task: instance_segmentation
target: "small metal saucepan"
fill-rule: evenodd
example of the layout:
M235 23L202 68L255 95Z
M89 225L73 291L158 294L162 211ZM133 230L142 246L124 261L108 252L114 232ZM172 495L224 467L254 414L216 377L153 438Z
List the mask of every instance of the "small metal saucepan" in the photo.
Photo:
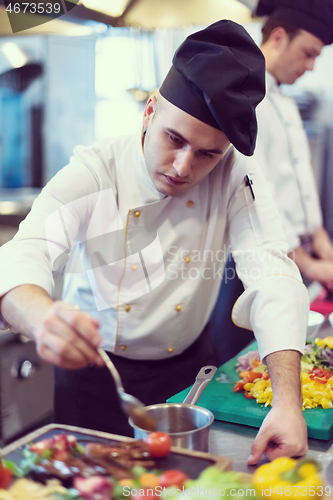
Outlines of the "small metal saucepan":
M208 452L209 438L209 428L214 420L212 412L204 408L195 405L204 389L208 384L217 370L216 366L204 366L198 373L195 383L182 403L167 403L157 404L145 407L145 411L157 422L157 431L163 431L170 435L173 446L181 447L193 450ZM134 429L135 438L140 439L145 439L149 432L135 425L130 417L129 422Z

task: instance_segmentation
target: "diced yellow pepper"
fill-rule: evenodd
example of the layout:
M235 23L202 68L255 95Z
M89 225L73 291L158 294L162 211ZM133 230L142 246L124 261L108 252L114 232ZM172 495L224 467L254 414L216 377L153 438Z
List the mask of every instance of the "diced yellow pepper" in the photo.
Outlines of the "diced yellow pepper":
M317 338L316 337L315 342L316 344L324 348L327 346L328 347L331 349L333 349L333 336L329 336L323 339Z
M317 463L308 459L303 459L298 462L291 458L285 457L281 457L259 467L254 473L253 480L256 490L258 496L264 498L268 497L272 500L277 500L283 498L291 497L297 500L312 498L312 499L321 497L323 483L319 473L319 467Z

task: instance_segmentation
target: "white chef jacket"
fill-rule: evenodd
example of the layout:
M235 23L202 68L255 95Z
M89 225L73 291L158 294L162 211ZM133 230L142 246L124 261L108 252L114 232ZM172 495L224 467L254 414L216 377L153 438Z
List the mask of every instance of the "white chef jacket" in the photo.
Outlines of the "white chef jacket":
M319 199L312 167L308 142L299 111L293 99L285 95L281 90L274 76L266 71L266 96L256 109L258 125L258 133L254 157L262 168L268 181L282 218L285 233L290 249L294 249L301 245L301 236L311 235L317 229L322 226L322 217Z
M147 171L141 145L141 134L102 141L90 147L76 147L68 166L59 171L43 190L13 240L0 248L0 296L19 284L38 284L52 296L56 279L65 266L63 299L90 313L100 321L104 349L134 359L161 359L181 353L199 336L207 322L216 300L230 243L238 272L246 290L234 305L233 316L238 325L253 330L258 340L261 357L278 350L293 349L303 353L308 315L308 294L296 266L286 255L287 246L278 213L269 193L263 176L253 159L242 156L230 148L226 155L206 178L187 193L177 197L166 197L155 189ZM243 179L248 173L251 177L255 200ZM221 325L221 342L223 342L223 325Z

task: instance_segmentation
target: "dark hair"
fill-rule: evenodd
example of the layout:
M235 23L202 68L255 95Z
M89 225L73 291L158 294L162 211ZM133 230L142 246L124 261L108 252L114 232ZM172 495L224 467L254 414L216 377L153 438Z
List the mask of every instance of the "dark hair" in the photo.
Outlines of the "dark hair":
M290 41L298 35L301 29L297 27L292 24L276 19L272 18L268 18L268 19L263 26L261 32L262 30L262 43L264 43L268 40L271 33L275 28L280 27L284 28L287 33L289 37Z

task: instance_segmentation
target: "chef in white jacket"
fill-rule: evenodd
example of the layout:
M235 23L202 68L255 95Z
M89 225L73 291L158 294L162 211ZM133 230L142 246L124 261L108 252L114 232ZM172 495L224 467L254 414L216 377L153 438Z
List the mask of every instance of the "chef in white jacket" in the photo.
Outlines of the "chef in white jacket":
M133 136L104 141L91 147L77 147L69 164L48 183L13 240L0 249L0 278L1 314L12 330L21 332L35 340L40 356L56 365L55 410L56 421L129 434L127 421L120 408L113 383L95 349L101 344L118 368L126 390L148 404L160 402L192 383L200 367L215 360L206 325L218 293L221 274L231 244L239 275L246 289L234 307L234 319L241 326L254 330L262 357L269 367L274 391L274 406L266 418L253 445L249 463L256 463L265 451L270 459L280 455L303 455L307 450L306 427L302 413L300 386L300 357L304 347L309 298L296 266L286 255L287 247L279 217L261 172L251 158L256 140L255 107L264 95L264 60L260 51L243 28L230 21L221 21L187 38L177 51L170 71L161 87L158 97L150 97L145 109L142 132ZM65 266L63 301L52 301L55 281Z
M261 46L266 62L266 96L257 109L258 133L255 157L262 167L280 211L286 236L290 247L290 257L294 259L304 276L311 281L316 280L328 288L333 290L333 248L328 235L323 226L320 204L312 167L308 142L299 111L293 99L284 94L280 87L281 84L292 84L307 71L313 70L316 59L320 54L324 46L333 43L333 2L329 0L259 0L255 14L268 16L262 28L263 38Z
M311 163L309 145L298 109L293 99L285 94L281 88L281 84L292 84L307 71L313 70L316 58L320 55L323 47L333 42L333 0L260 0L255 13L260 16L268 16L262 28L263 38L261 46L266 62L266 96L257 108L258 133L254 157L262 169L280 213L289 247L289 256L296 262L307 284L313 281L319 281L328 289L333 289L333 248L329 237L323 226L319 197ZM225 362L251 341L250 332L238 328L231 320L231 312L233 303L242 292L242 284L234 273L234 261L230 259L223 277L219 297L210 319L212 341L220 363ZM226 325L228 332L225 349L219 344L220 324Z

